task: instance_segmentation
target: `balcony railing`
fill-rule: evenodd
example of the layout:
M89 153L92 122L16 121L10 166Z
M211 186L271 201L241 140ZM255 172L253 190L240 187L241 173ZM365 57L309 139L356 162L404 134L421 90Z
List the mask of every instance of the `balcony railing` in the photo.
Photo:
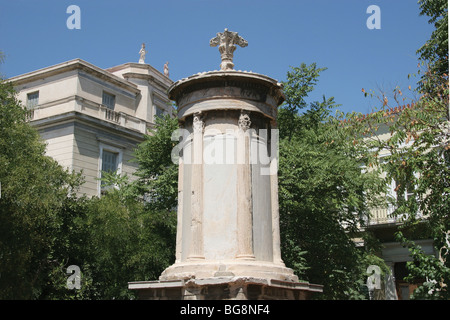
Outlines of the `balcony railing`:
M105 120L112 121L116 123L120 123L121 114L119 112L115 112L114 110L107 108L103 106L100 106L100 111L105 113L103 117Z
M27 109L25 113L25 116L27 121L32 120L33 120L34 116L34 109Z
M95 118L119 125L126 128L138 131L142 133L147 133L149 129L155 128L153 124L144 120L128 114L110 109L103 105L77 96L67 98L40 105L33 109L26 111L26 119L29 121L42 119L70 112L77 112L91 116Z
M397 220L392 214L395 210L394 206L388 205L390 206L375 208L371 209L371 216L369 222L370 225L379 224L395 223Z
M405 220L405 215L394 215L395 208L393 205L389 205L386 207L374 208L370 210L371 216L369 220L369 225L388 224L394 224L401 223ZM421 212L417 212L419 213L416 213L416 218L426 218Z

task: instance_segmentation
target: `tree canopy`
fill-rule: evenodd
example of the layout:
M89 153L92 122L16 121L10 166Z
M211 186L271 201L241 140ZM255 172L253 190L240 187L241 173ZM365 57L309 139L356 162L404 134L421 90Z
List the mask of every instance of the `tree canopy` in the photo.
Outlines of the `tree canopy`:
M58 254L67 249L70 235L66 234L70 227L64 214L70 205L74 192L81 181L80 176L68 172L58 165L56 161L45 155L45 145L41 140L38 132L27 123L25 110L17 99L12 85L4 80L0 80L0 181L1 185L0 210L0 298L7 299L30 299L39 297L42 293L51 273L61 265Z
M356 151L350 136L345 137L334 114L338 106L332 98L323 97L322 101L308 102L308 93L313 91L320 74L327 68L319 68L314 63L308 66L302 63L299 67L292 67L284 84L286 103L280 107L278 121L280 132L280 154L279 183L280 220L284 260L286 264L292 267L302 279L324 285L323 299L359 299L365 297L362 289L370 253L357 248L353 239L361 237L360 226L364 224L365 217L368 213L366 193L375 188L378 177L373 174L362 173L361 162L353 156Z
M409 101L405 96L390 103L384 94L378 97L382 102L381 107L369 115L353 114L348 116L346 129L365 150L364 161L366 166L380 170L384 174L385 186L395 182L396 186L394 193L387 195L387 202L395 208L392 216L403 222L396 235L397 240L410 250L412 261L407 262L408 276L404 279L411 282L423 282L411 297L429 299L446 299L450 297L448 287L450 280L450 260L448 255L450 250L450 199L448 195L450 190L450 125L448 71L448 23L447 0L419 0L421 14L430 17L429 22L434 24L435 28L428 41L419 49L420 63L426 69L417 71L421 76L417 91L419 98ZM416 242L421 239L432 239L437 256L428 255ZM393 88L394 96L403 96L401 88ZM386 133L383 138L378 138L381 131ZM383 153L388 156L380 158Z

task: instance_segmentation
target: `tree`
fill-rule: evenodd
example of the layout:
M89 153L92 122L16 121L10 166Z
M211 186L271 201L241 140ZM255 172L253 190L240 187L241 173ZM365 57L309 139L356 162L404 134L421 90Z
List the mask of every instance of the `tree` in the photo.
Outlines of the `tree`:
M165 268L174 262L177 218L178 180L178 164L173 163L171 153L177 142L172 140L172 134L178 127L178 119L171 115L167 114L162 117L157 118L155 130L151 134L147 136L145 141L139 145L135 153L135 160L139 165L136 175L139 177L131 186L134 193L139 199L144 199L145 209L152 213L155 230L160 238L159 244L161 245L160 249L164 249L164 255L171 258L166 258L164 266ZM159 274L163 270L157 270Z
M310 109L306 111L307 116L302 117L298 117L298 113L311 106L305 100L310 92L314 90L314 87L317 83L320 72L325 71L327 68L317 68L316 62L308 66L304 63L301 63L300 67L291 67L291 71L287 71L287 80L283 84L283 90L286 98L285 102L279 111L278 118L278 128L280 132L280 137L292 137L297 130L311 124L309 120L313 120L313 124L317 125L324 118L329 115L329 109L318 103L313 104ZM331 107L335 103L331 98L326 104ZM320 113L325 111L325 115ZM314 114L316 116L314 120Z
M178 119L167 114L163 117L156 118L156 127L151 134L146 136L146 140L138 147L135 153L135 160L139 165L135 175L139 177L135 184L136 192L147 199L147 206L154 210L165 211L173 215L177 204L178 176L178 164L173 163L171 155L172 151L176 144L172 139L172 134L178 127Z
M425 15L429 17L429 24L433 23L435 28L432 33L429 40L420 48L417 51L422 61L428 64L430 73L435 75L439 78L444 77L448 77L448 1L444 0L419 0L420 15ZM424 75L422 80L426 80L430 75Z
M89 290L86 294L86 298L93 299L130 299L135 297L133 292L128 289L128 282L133 281L156 280L164 269L173 262L172 237L172 227L173 221L168 220L159 211L146 209L143 200L133 195L132 184L125 179L121 179L122 183L118 188L112 188L99 198L95 197L90 200L87 206L85 217L79 221L81 228L85 233L84 253L78 259L79 265L89 283Z
M134 281L157 280L164 269L175 261L175 244L178 168L171 160L171 153L174 143L171 139L172 132L179 126L176 118L166 116L156 120L156 127L135 150L135 160L139 165L137 172L138 180L130 181L126 175L122 176L114 172L103 172L102 179L107 191L100 197L94 197L86 202L84 213L76 222L76 229L80 231L77 247L83 247L83 252L72 251L71 262L79 266L83 273L81 291L77 292L58 291L53 297L85 299L134 299L136 294L128 289L128 282ZM60 283L65 281L60 272L58 279Z
M38 298L47 290L52 272L60 267L63 262L60 254L70 246L69 237L64 230L70 225L69 218L64 215L74 197L74 192L81 182L80 176L64 170L56 161L45 155L45 145L40 139L38 132L26 122L26 112L18 100L11 84L0 78L0 181L1 185L0 210L0 299L27 299Z
M380 109L368 115L354 114L348 116L349 120L347 128L359 143L365 146L366 153L364 161L366 166L379 169L384 172L386 185L396 182L395 194L387 197L387 201L396 208L393 215L404 222L396 235L398 241L409 248L413 261L407 263L409 274L405 280L412 281L425 281L414 293L412 298L441 299L448 299L450 295L448 288L450 281L450 261L449 257L450 243L450 199L448 195L450 188L450 125L448 75L448 29L447 2L438 0L419 1L421 13L430 16L430 23L434 23L436 28L431 37L418 51L422 62L427 68L420 78L418 91L420 97L409 104L403 104L405 99L396 100L392 106L384 95L379 97L382 102ZM429 238L433 239L437 256L428 256L414 241L421 238ZM398 88L394 88L395 97L402 96L402 91ZM380 130L385 130L387 134L384 139L378 137ZM388 156L382 159L378 156L386 152Z
M367 253L358 249L353 240L360 232L359 227L363 222L363 213L367 212L366 191L371 190L378 180L374 174L362 174L360 162L353 157L356 150L349 137L344 135L336 120L331 114L336 105L333 98L323 98L322 102L306 103L307 94L313 90L319 75L326 68L317 68L316 63L309 66L303 64L298 68L294 68L287 75L287 81L283 83L287 101L279 109L280 147L279 186L280 220L283 258L288 266L293 267L299 277L311 282L324 285L323 299L350 299L363 298L360 288L365 278Z
M99 198L94 197L87 203L85 216L79 221L80 229L84 230L86 241L83 254L78 259L81 269L87 271L87 277L90 287L85 296L92 299L129 299L134 297L134 292L128 291L128 282L133 281L156 280L165 268L174 262L175 254L175 245L178 168L171 160L171 153L174 143L171 139L172 132L178 127L177 119L167 116L156 120L156 127L135 150L135 160L139 165L136 172L137 180L130 182L127 176L122 176L112 173L104 172L102 179L106 186L111 186L106 193Z
M446 285L448 285L450 273L448 257L450 221L449 217L450 201L447 195L450 190L449 126L447 118L448 106L448 87L438 89L447 92L447 97L435 95L433 99L427 95L403 108L399 107L391 108L388 104L380 110L367 115L363 118L359 115L352 115L348 129L352 131L358 142L365 145L366 152L365 161L367 167L377 168L385 174L384 182L386 186L395 181L397 186L393 195L387 195L387 202L395 208L393 215L403 222L397 234L397 239L410 249L414 261L407 264L411 273L407 280L421 279L430 280L417 292L421 298L449 298ZM412 241L422 237L433 239L438 254L437 258L429 257ZM378 133L381 127L387 128L388 132L384 139L378 138ZM382 158L378 156L384 153L389 155Z

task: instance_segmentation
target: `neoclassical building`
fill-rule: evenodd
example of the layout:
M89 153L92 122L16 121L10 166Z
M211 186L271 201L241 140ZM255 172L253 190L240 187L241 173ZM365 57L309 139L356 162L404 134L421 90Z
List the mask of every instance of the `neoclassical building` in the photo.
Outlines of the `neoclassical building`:
M47 145L47 154L59 162L65 168L83 173L85 180L80 192L89 196L100 196L103 188L100 179L103 171L116 171L121 174L126 174L132 179L138 163L130 162L135 148L154 125L156 117L172 112L172 105L167 96L167 90L173 82L169 79L167 69L162 73L150 65L145 63L142 55L139 63L127 63L107 69L102 69L83 60L76 59L10 78L23 105L27 107L30 124L37 129Z
M409 300L410 296L417 287L423 283L427 279L421 279L413 283L409 283L403 279L408 273L406 263L413 260L408 249L395 240L395 234L403 224L402 217L394 216L395 207L391 204L381 207L375 207L370 209L370 217L365 228L379 241L382 246L379 255L391 269L391 274L385 276L382 298L389 300ZM412 190L408 188L403 192L397 192L397 182L392 180L388 188L386 196L394 199L404 198L406 200L413 196ZM433 245L433 239L429 238L422 239L414 239L416 245L420 246L425 253L431 256L438 256ZM384 141L391 137L389 129L387 125L381 125L375 134L378 139ZM408 105L391 109L389 110L393 115L401 112L406 108L413 107L413 105ZM389 150L382 150L378 156L381 160L388 159L391 154ZM423 222L427 219L419 213L417 216Z

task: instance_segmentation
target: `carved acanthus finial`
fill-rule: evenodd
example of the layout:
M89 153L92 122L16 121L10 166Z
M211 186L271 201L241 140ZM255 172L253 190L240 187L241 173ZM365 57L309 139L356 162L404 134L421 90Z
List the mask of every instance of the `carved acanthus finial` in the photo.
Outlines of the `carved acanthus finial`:
M222 70L232 70L234 66L233 59L233 54L236 48L236 44L242 47L246 47L248 44L248 42L240 36L239 36L237 32L233 32L226 30L222 33L217 33L216 37L212 38L210 41L210 46L214 47L219 45L219 53L220 51L222 61L220 66Z

